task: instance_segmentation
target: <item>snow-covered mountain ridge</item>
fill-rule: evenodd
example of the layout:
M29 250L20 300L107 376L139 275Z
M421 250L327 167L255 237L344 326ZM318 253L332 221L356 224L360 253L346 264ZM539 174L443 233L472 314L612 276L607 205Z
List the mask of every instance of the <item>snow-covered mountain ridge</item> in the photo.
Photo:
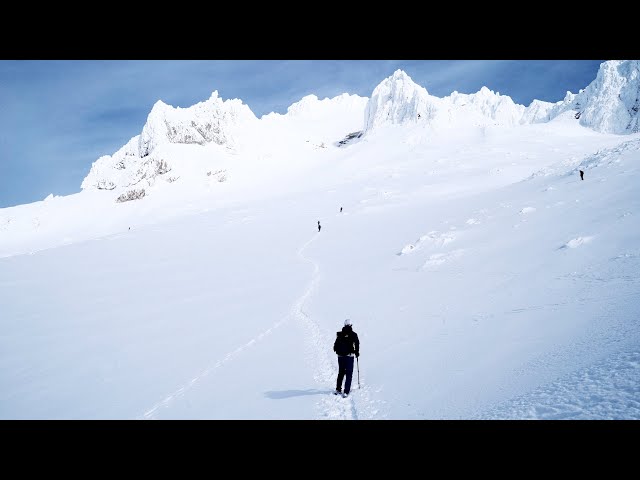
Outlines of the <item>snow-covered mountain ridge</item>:
M564 100L554 103L535 100L527 107L514 103L511 98L483 87L475 94L454 93L442 98L431 96L425 88L415 83L406 72L398 70L375 87L370 98L346 94L321 100L314 95L308 95L289 107L286 114L269 113L258 119L240 99L222 100L216 91L205 101L188 108L174 108L159 100L153 107L141 132L115 153L97 159L81 185L81 189L115 190L118 194L129 188L153 186L157 178L185 182L191 177L200 178L221 166L230 155L252 152L237 161L278 156L281 149L298 150L303 157L309 147L325 149L348 144L347 140L369 134L386 125L407 124L421 125L432 131L458 130L465 134L470 129L494 126L514 126L548 122L566 112L572 112L580 125L604 133L625 134L639 132L638 111L640 107L640 64L638 60L603 62L594 81L578 94L567 93ZM171 149L170 145L195 145L203 148L184 150ZM192 164L193 155L201 157L198 167Z
M638 111L640 107L640 60L616 61L602 62L595 80L576 95L568 91L562 102L552 103L535 100L527 107L517 104L510 98L483 87L477 93L468 95L454 92L448 97L440 98L430 95L425 88L416 84L405 72L399 70L379 84L374 90L365 112L365 130L371 130L380 125L391 123L421 122L460 124L451 120L458 116L476 115L476 124L511 125L547 122L568 111L573 111L580 124L599 132L621 134L637 133L639 129L638 122Z

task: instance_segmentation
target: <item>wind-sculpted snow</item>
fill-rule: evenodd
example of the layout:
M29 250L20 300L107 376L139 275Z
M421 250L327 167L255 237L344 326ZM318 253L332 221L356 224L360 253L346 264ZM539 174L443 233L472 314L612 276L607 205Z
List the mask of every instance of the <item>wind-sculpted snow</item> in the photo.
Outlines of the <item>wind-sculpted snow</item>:
M548 122L551 119L550 114L551 111L557 104L538 100L533 100L531 104L525 109L520 120L520 124L527 124ZM558 102L559 105L562 102Z
M171 166L163 157L153 154L142 158L135 153L139 136L135 136L113 156L103 156L94 163L88 176L83 180L82 189L95 188L99 190L114 190L120 187L128 187L137 185L145 180L144 186L153 185L157 176L166 174L171 171Z
M126 185L130 183L131 171L136 170L141 161L138 148L139 142L139 135L135 136L113 155L102 156L98 160L94 162L89 173L82 182L81 189L94 188L101 190L109 190L113 189L118 185Z
M442 100L429 94L425 88L418 85L402 70L397 70L393 75L383 81L374 89L365 111L365 131L369 131L382 124L400 124L408 121L415 122L420 118L426 120L432 119L437 111Z
M615 60L602 63L595 80L584 89L574 96L570 91L562 102L551 109L549 115L551 119L560 114L567 111L574 111L581 125L588 127L600 132L620 134L636 133L640 130L638 112L640 108L640 60Z
M448 97L440 98L430 95L425 88L418 85L403 71L397 70L394 74L379 84L374 90L365 112L365 131L371 131L380 126L387 124L417 123L438 128L447 127L467 128L471 126L504 125L511 126L519 124L526 107L514 103L511 98L492 91L486 87L482 87L477 93L469 94L454 92Z
M468 95L455 92L444 99L449 101L454 107L464 107L469 111L474 111L490 119L494 120L497 124L510 126L517 125L522 117L525 107L514 103L511 97L502 95L491 90L484 86L477 93Z
M635 133L639 131L638 118L638 112L640 105L640 60L632 61L612 61L603 63L595 79L581 94L576 97L576 104L581 104L575 107L581 114L580 118L581 124L592 127L597 131L622 134L627 133Z
M233 144L236 140L234 136L234 127L249 122L257 120L247 105L243 104L241 100L235 99L224 101L218 97L218 92L214 91L209 100L197 104L187 108L172 107L161 101L156 102L150 113L140 136L138 153L141 158L150 154L160 144L165 142L187 144L197 144L201 145L213 142L219 145Z
M156 102L151 111L140 135L135 136L124 146L114 154L101 157L93 164L89 173L82 183L81 189L94 188L101 190L110 190L132 186L146 180L146 186L153 185L157 176L165 174L171 169L172 159L161 153L159 147L169 144L217 145L232 148L237 144L239 131L258 120L248 107L236 99L224 101L218 97L218 92L214 91L209 99L187 108L172 107L161 101Z
M360 109L364 108L369 98L367 98L356 95L350 95L345 93L330 99L331 98L327 98L320 100L317 96L312 94L304 97L299 101L288 107L286 115L290 118L303 118L305 117L318 119L328 114L336 114L341 110ZM272 113L262 117L279 116L278 114Z

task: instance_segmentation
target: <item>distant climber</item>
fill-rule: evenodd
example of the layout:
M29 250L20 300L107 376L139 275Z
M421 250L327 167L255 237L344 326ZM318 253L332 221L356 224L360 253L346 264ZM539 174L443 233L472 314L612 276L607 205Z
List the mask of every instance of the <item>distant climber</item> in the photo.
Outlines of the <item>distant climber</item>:
M343 209L343 207L340 207L340 213L342 213Z
M320 232L321 228L320 221L318 221L318 232Z
M579 171L581 179L582 180L584 180L584 171L582 170Z

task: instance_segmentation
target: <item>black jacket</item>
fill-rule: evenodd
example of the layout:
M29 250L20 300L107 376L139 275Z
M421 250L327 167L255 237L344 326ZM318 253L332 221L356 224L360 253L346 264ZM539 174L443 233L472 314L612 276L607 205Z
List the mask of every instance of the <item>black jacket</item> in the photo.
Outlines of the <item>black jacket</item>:
M343 327L341 331L337 332L333 348L335 353L341 356L346 356L352 354L359 356L359 339L357 333L352 330L352 327L347 325Z

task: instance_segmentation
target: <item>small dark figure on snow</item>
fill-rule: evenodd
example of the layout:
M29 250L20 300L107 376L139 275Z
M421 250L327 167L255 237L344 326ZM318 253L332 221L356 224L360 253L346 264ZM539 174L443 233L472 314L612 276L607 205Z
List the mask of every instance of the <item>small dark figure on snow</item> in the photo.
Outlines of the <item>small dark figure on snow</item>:
M357 359L359 356L359 339L357 334L352 329L352 323L350 319L346 319L343 327L341 331L337 332L337 337L334 343L333 350L338 356L338 365L339 369L338 374L335 395L343 393L343 397L347 397L350 391L351 386L354 362L354 354ZM344 386L344 394L342 390L342 384L345 377Z
M582 170L579 171L581 179L582 180L584 180L584 171Z
M343 207L340 207L340 213L342 213L343 209Z
M318 221L318 232L320 232L321 228L320 221Z

